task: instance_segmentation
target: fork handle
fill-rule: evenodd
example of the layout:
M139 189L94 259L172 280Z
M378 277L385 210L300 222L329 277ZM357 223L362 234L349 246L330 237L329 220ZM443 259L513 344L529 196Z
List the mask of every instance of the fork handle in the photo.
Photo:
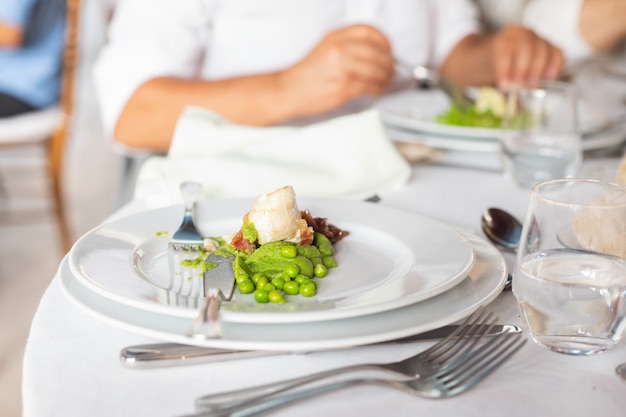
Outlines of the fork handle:
M183 417L246 417L260 414L272 409L278 408L298 401L332 391L356 385L369 384L400 386L403 382L371 378L356 378L327 384L291 393L286 393L269 399L263 396L256 397L248 401L227 407L204 411Z
M211 410L224 409L232 407L258 399L263 398L268 395L285 391L316 381L348 372L364 370L384 370L391 371L383 364L358 364L324 371L309 375L248 388L240 389L233 391L207 395L200 397L196 400L196 406L198 409Z
M180 184L180 189L184 202L185 208L187 211L191 211L195 203L198 199L202 191L202 184L195 182L191 181L187 181Z

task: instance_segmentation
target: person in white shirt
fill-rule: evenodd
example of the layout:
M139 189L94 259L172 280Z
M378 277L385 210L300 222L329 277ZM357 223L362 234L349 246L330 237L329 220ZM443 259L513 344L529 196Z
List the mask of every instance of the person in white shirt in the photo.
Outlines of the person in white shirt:
M164 151L168 149L177 119L187 105L206 107L237 123L262 126L287 123L296 119L323 115L361 99L385 93L401 83L393 64L396 58L414 65L425 65L436 69L455 82L464 85L488 85L558 77L563 61L560 50L523 27L509 26L491 37L481 34L476 8L469 0L290 0L119 0L110 27L108 43L101 52L94 74L105 128L116 141L128 147Z

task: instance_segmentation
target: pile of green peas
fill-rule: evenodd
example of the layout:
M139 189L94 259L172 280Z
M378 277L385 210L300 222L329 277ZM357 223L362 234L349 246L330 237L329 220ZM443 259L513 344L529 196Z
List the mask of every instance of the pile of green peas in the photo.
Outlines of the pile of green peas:
M274 242L264 245L262 250L257 249L256 253L250 254L241 253L237 255L233 264L238 290L243 294L253 294L255 301L259 303L286 303L285 295L296 296L313 297L317 291L317 285L316 278L323 278L327 276L329 268L335 267L336 263L333 257L332 245L328 246L325 237L319 237L313 242L318 243L323 242L323 245L304 247L288 242Z

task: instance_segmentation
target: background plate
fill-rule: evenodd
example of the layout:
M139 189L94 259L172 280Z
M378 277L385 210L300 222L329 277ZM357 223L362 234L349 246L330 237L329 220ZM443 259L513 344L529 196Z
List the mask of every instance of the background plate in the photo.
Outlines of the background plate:
M380 110L382 119L390 131L390 135L394 140L414 141L438 148L465 151L488 152L497 152L499 148L498 142L501 130L496 129L454 126L437 123L435 120L438 115L446 112L450 102L447 96L439 90L407 90L381 98L375 106ZM583 150L601 149L622 144L626 136L626 132L623 123L614 123L604 114L586 102L581 102L579 106L579 118L583 139Z

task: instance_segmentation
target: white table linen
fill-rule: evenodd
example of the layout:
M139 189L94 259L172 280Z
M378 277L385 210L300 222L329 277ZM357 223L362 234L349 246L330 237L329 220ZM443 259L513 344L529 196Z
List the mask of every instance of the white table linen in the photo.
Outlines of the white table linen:
M158 341L122 330L86 314L63 295L59 285L59 278L55 277L42 299L33 322L24 358L23 397L25 417L62 416L66 417L101 416L174 416L194 412L193 400L200 395L309 374L317 371L368 361L391 361L405 358L427 347L430 341L389 347L379 346L350 350L296 354L172 368L150 369L127 369L119 363L118 355L121 348L130 345ZM274 416L449 416L456 415L489 417L550 415L557 416L621 416L626 408L626 383L615 376L614 367L626 359L626 343L622 342L609 352L589 357L576 357L554 353L530 343L485 381L461 396L443 400L432 400L415 397L395 390L370 386L354 387L322 396L275 412ZM480 233L480 214L488 206L502 207L521 218L525 211L529 192L504 181L498 172L436 166L414 166L411 184L401 190L381 193L381 204L415 211ZM487 308L498 314L502 323L522 324L511 292L504 292ZM141 209L140 204L133 203L123 210L130 212Z
M192 180L204 184L202 198L234 198L260 195L287 185L292 185L299 197L332 198L364 198L380 190L402 188L411 176L410 166L389 139L378 110L372 109L323 121L300 127L283 126L257 127L235 124L208 110L196 107L188 107L179 119L167 156L153 156L143 164L137 179L135 198L156 207L183 203L180 191L180 182Z

